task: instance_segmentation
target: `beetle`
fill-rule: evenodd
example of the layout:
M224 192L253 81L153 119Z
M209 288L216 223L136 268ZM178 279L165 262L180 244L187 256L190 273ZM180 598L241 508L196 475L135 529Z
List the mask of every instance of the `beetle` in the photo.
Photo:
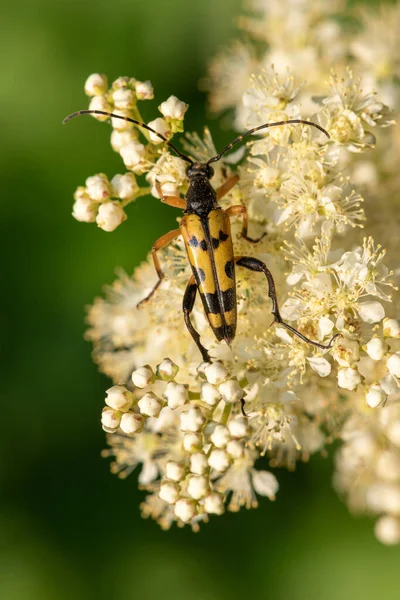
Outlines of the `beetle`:
M314 341L283 321L279 309L273 276L265 263L256 258L248 256L234 256L230 222L230 217L242 215L242 237L250 242L257 243L261 238L255 240L248 236L248 219L247 210L244 205L236 205L223 210L218 203L234 186L240 178L236 175L226 180L219 189L215 190L209 182L215 172L210 164L218 161L235 145L248 136L262 129L293 124L303 124L317 128L329 138L328 132L318 124L300 119L294 119L262 124L239 135L218 154L204 163L194 161L183 153L167 138L144 123L125 116L99 110L80 110L64 118L64 123L78 116L88 114L97 114L121 119L135 124L155 134L167 144L180 158L189 163L186 173L189 181L189 187L185 198L164 195L159 184L157 188L161 201L169 205L184 210L184 215L180 222L180 227L165 234L154 243L152 249L152 258L159 278L149 295L139 302L138 307L153 296L165 276L156 253L182 234L192 271L183 299L183 309L185 324L200 352L204 362L212 362L210 357L190 319L197 293L199 292L208 321L218 342L224 340L229 345L235 337L237 320L235 266L240 266L252 271L263 273L267 279L269 296L272 302L272 313L274 321L308 343L323 349L329 349L339 334L334 335L327 345Z

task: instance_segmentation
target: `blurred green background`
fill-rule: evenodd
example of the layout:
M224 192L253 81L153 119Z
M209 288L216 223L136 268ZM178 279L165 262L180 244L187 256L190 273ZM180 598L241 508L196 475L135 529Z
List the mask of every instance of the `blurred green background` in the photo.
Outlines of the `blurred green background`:
M234 32L234 18L239 14L240 0L186 2L182 0L135 0L93 1L21 0L2 8L0 45L2 60L0 110L2 145L2 172L1 233L4 279L2 290L2 393L0 553L0 600L154 599L233 600L249 597L298 600L359 598L392 600L400 598L399 571L400 548L385 548L375 541L370 520L352 518L331 489L332 460L315 458L307 465L300 465L295 474L278 473L281 487L276 504L261 498L260 509L215 518L196 535L188 529L162 532L154 522L141 520L138 507L141 500L135 474L123 482L110 475L108 462L99 457L105 441L98 421L108 380L98 373L90 357L90 346L83 341L85 307L113 278L116 265L130 272L146 255L154 239L173 226L177 212L146 197L129 208L129 220L112 235L71 219L72 193L90 175L102 171L110 175L123 170L121 159L109 147L109 129L89 118L61 127L63 116L88 104L82 88L87 75L96 71L108 73L110 81L123 74L153 81L157 100L145 106L147 120L157 116L157 105L172 93L191 105L186 120L187 130L200 130L207 121L220 145L232 136L206 115L204 94L198 91L198 79L205 75L207 62Z

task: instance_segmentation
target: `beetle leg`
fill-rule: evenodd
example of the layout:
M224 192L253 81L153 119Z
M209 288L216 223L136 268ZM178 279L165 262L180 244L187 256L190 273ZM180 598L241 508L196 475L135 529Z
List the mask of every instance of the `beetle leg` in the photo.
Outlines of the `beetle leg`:
M157 254L157 251L161 249L170 243L174 238L178 237L181 233L180 229L176 229L169 232L165 234L156 241L152 247L152 256L155 268L159 278L155 285L149 294L137 304L137 307L146 302L151 298L159 286L162 280L165 276L161 268Z
M243 205L234 205L225 210L226 214L230 217L238 215L243 215L241 236L248 241L255 243L259 242L267 233L263 233L260 238L254 239L249 237L247 233L248 229L248 217L247 208Z
M186 200L178 196L166 196L163 192L160 184L157 180L156 184L156 188L162 202L170 206L171 206L185 210L186 208Z
M197 285L195 281L193 274L190 279L186 288L183 300L183 308L185 323L192 337L201 353L204 362L211 362L211 360L207 350L200 342L200 335L195 329L190 319L190 313L192 312L196 296L197 290Z
M274 322L278 323L283 327L290 331L299 337L304 341L322 349L328 349L332 347L334 340L341 334L337 334L333 336L327 345L316 342L310 339L282 320L279 310L277 298L274 281L271 272L263 262L253 257L239 257L235 257L235 263L240 266L242 266L252 271L263 272L267 278L269 289L268 294L272 301L272 313L274 317Z
M239 176L235 175L230 177L220 186L216 192L217 196L217 201L218 201L228 193L236 184L239 180Z

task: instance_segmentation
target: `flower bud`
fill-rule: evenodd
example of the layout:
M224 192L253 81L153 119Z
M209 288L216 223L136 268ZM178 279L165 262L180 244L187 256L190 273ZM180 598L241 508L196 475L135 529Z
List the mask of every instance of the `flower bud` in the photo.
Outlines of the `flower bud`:
M179 497L179 486L172 482L167 482L163 481L160 486L159 495L160 498L169 504L175 504Z
M186 468L183 464L173 461L168 461L166 465L166 477L171 480L177 482L181 481L185 477L186 473Z
M180 427L182 431L187 432L198 432L202 427L205 421L205 419L199 407L193 406L180 414Z
M376 522L375 529L375 534L378 540L382 543L386 545L395 545L400 543L400 519L390 516L383 516Z
M145 416L154 417L158 416L162 407L162 403L160 399L151 392L147 392L138 402L138 406L141 414Z
M145 365L133 371L131 377L133 384L138 388L142 389L152 384L155 380L155 376L152 369L149 365Z
M169 135L170 135L171 131L169 126L165 120L161 118L158 118L148 123L148 126L157 132L158 132L163 136L168 139ZM159 136L152 132L149 132L149 136L153 144L160 144L164 142Z
M205 402L210 406L215 406L221 399L221 395L217 388L216 388L211 384L207 382L203 382L201 386L201 399Z
M388 357L386 365L388 370L393 376L400 377L400 351L399 351Z
M201 434L192 432L184 433L183 440L183 446L186 451L192 453L196 453L202 449L203 441Z
M244 442L236 439L229 441L226 447L226 449L229 455L230 456L234 459L238 459L242 457L244 452Z
M209 491L209 482L208 477L202 475L200 476L196 475L192 475L188 478L188 482L187 491L188 493L193 499L198 500L204 497Z
M216 362L208 364L204 369L205 374L208 382L213 385L218 385L225 381L228 376L228 372L226 368L220 361L216 361Z
M112 117L111 120L112 127L117 130L122 131L131 130L133 127L133 123L122 118ZM114 115L118 115L121 117L131 117L131 111L124 109L120 109L114 108L112 112Z
M231 435L235 438L240 438L244 437L248 435L249 431L248 419L241 415L237 415L232 418L228 424L228 428Z
M163 102L159 107L160 111L167 120L174 120L183 119L184 115L188 108L188 104L181 101L175 96L171 95L168 100Z
M100 205L96 219L97 225L102 229L107 232L113 231L122 223L127 219L127 216L123 209L121 205L118 201L111 201Z
M124 386L115 385L110 388L106 391L107 395L105 402L107 405L115 410L119 410L123 412L127 412L131 408L134 397L132 393L127 390Z
M270 500L274 500L276 496L279 486L278 482L276 478L271 472L267 471L260 471L254 470L252 478L253 487L257 494L268 497Z
M231 460L228 454L225 450L221 449L214 449L210 454L208 458L208 462L209 466L217 471L217 472L222 473L226 471L230 465Z
M400 322L396 319L384 319L383 324L383 333L385 337L396 338L400 338Z
M190 471L195 474L200 475L204 474L209 468L207 456L204 453L198 452L195 453L190 456Z
M114 151L120 153L121 149L132 141L137 141L137 135L135 131L136 130L120 131L113 129L110 139L111 145Z
M212 493L205 498L204 507L207 513L221 515L224 511L224 507L223 496L217 493Z
M382 359L386 352L388 348L387 344L380 338L374 337L367 343L365 349L367 353L373 360L378 361Z
M116 109L131 109L135 106L136 102L136 95L133 90L126 87L121 87L113 91L112 95L114 103Z
M90 222L95 222L98 209L98 204L92 200L88 195L87 197L79 196L73 205L72 215L77 221L89 223Z
M101 95L106 93L108 88L108 83L106 75L96 73L89 76L86 81L84 87L85 94L89 96L94 96Z
M110 408L105 407L102 411L101 419L102 427L107 431L115 431L119 426L121 418L121 413Z
M218 424L211 435L210 438L213 444L218 448L224 448L227 444L230 439L230 434L228 428L224 425Z
M158 377L165 381L172 381L175 377L179 371L179 367L172 361L168 358L165 358L157 367L156 373Z
M183 406L189 401L188 391L184 384L179 384L171 380L167 385L166 389L163 395L167 400L168 405L171 409L175 409Z
M126 413L122 414L120 425L121 430L128 435L132 435L138 433L142 430L145 421L144 417L140 414L135 413L131 412Z
M367 405L371 408L376 408L380 406L384 406L387 399L387 396L383 390L380 385L374 384L376 385L371 385L366 395L366 401Z
M115 175L111 181L112 191L113 189L114 194L123 200L132 200L138 192L139 188L135 177L133 173L127 173L123 175L119 174Z
M144 82L136 82L135 87L135 89L138 100L146 100L153 99L154 97L154 92L153 87L150 81L148 80Z
M339 369L337 377L338 379L338 386L341 388L346 389L351 391L355 390L361 381L361 377L357 369L351 368L343 368Z
M86 190L92 200L99 202L103 202L109 198L111 194L111 187L108 179L106 175L102 173L87 178L86 183Z
M176 516L185 523L189 522L191 520L195 517L197 513L196 506L194 501L187 498L181 498L176 502L174 510Z
M136 173L141 166L145 155L145 146L135 139L132 139L129 143L121 147L120 151L119 151L122 158L126 167L126 168L134 170Z
M100 110L108 113L112 112L113 108L107 101L105 96L99 95L98 96L94 96L91 100L89 104L89 110ZM110 118L108 115L104 115L92 114L95 119L99 121L106 121Z
M241 400L244 395L244 391L236 379L229 379L219 385L219 391L221 392L223 400L228 403L235 403Z

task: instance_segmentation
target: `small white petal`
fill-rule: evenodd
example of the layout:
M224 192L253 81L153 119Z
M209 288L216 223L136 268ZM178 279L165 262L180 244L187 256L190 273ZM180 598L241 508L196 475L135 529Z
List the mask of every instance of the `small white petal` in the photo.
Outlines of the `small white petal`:
M278 482L276 478L271 472L265 471L259 471L254 469L252 472L252 481L254 489L257 494L268 497L270 500L274 500L277 492L279 488Z
M395 394L399 392L399 385L396 379L393 375L389 374L379 380L379 384L385 393L389 396Z
M380 321L384 318L385 314L385 310L383 306L379 302L375 301L371 301L367 302L363 302L358 304L358 310L361 318L364 322L372 324Z
M360 357L359 352L359 345L357 341L354 341L342 336L339 341L335 346L332 353L333 356L340 366L345 367L353 367L355 363L357 363Z
M322 340L323 339L331 333L334 327L334 324L332 320L326 317L321 317L318 322L317 332L318 336L318 338Z
M328 360L323 357L311 357L307 359L312 369L321 377L326 377L330 374L331 370L331 365Z

